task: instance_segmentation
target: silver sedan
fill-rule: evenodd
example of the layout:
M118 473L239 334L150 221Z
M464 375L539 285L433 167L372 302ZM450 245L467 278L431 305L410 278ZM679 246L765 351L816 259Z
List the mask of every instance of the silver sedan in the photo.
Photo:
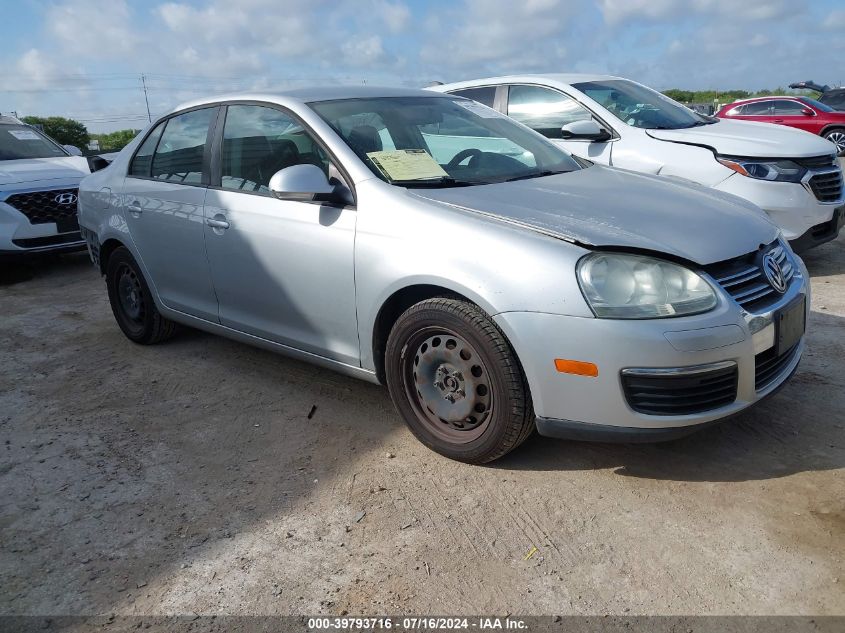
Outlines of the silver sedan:
M422 443L451 458L477 463L493 460L516 448L536 427L543 436L647 442L676 437L741 411L775 391L793 373L801 357L808 304L807 271L762 211L745 201L690 184L598 166L572 156L529 129L480 104L459 97L412 90L338 87L198 100L184 105L152 124L105 169L86 178L80 187L79 220L92 257L104 276L116 322L129 339L142 345L162 342L181 324L217 333L386 385L399 412Z

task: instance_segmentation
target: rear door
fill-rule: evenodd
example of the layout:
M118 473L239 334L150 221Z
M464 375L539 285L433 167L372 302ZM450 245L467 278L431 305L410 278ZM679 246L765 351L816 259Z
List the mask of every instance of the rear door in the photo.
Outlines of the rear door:
M732 118L751 121L766 122L773 122L774 118L774 109L772 100L764 100L747 103L742 106L739 114L732 116Z
M355 297L353 252L356 212L354 206L282 200L272 196L267 185L272 175L283 168L301 164L315 164L331 177L343 178L322 146L292 113L276 107L251 104L229 104L216 144L219 148L205 206L205 235L210 268L218 300L221 325L357 367L360 363Z
M210 131L217 112L217 107L205 107L178 114L164 121L151 131L134 156L124 182L122 198L124 213L129 233L144 267L161 300L167 307L209 320L217 321L217 302L209 274L205 251L203 223L203 208L208 180L208 166L210 162Z
M558 144L574 155L607 165L611 163L612 141L597 142L588 140L563 139L561 127L574 121L595 119L600 126L607 128L605 124L594 116L592 112L570 96L559 91L545 86L515 84L507 87L507 115L531 128Z

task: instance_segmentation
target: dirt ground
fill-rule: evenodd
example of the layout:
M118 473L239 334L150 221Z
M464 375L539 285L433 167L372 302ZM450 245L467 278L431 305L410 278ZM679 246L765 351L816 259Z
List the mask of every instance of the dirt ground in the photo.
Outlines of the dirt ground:
M139 347L127 341L112 320L103 282L84 254L47 259L27 266L0 269L0 614L502 614L845 614L845 236L807 255L814 293L807 351L795 379L774 398L734 421L664 445L613 445L566 442L535 437L510 456L488 467L468 466L439 457L418 444L402 424L384 389L210 335L188 330L161 346Z

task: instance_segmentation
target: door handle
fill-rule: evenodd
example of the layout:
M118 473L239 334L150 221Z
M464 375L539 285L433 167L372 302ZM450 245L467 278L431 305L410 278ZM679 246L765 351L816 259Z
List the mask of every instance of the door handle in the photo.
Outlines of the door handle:
M218 229L227 229L231 226L228 221L214 218L208 218L206 221L207 225L213 228Z
M143 212L143 208L141 207L139 202L135 201L127 205L127 210L131 213L138 215Z
M774 122L777 123L783 123L784 120L782 119L775 119Z

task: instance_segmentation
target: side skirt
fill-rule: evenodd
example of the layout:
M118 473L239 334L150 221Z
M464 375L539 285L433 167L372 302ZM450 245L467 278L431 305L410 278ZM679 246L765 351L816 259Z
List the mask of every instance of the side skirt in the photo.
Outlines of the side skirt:
M243 343L322 367L375 384L381 384L374 371L351 365L249 334L159 305L158 307L162 315L176 322Z

